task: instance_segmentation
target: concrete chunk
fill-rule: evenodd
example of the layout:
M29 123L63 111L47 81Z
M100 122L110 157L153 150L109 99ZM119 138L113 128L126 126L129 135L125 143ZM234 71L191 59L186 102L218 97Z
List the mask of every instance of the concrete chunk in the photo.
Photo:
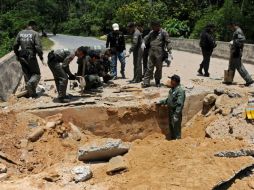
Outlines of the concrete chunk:
M38 140L39 140L39 139L44 133L44 129L40 127L36 129L29 135L28 140L32 142L34 142Z
M113 175L121 172L127 171L128 167L127 169L127 165L124 160L122 156L119 156L111 158L108 164L108 168L106 173L109 175Z
M232 158L246 156L254 156L254 149L239 149L241 150L229 151L224 151L216 153L215 156L220 157L225 157Z
M0 164L0 174L5 173L7 172L7 168L6 165L2 164L1 162Z
M87 180L91 179L93 175L91 170L89 166L77 166L73 168L71 172L75 175L74 178L74 179L76 183L81 182L87 181Z
M131 144L122 142L122 140L118 139L106 139L99 143L97 142L90 144L88 144L83 147L79 148L78 153L78 160L83 161L92 161L103 160L107 160L113 157L127 153L130 147L130 145Z

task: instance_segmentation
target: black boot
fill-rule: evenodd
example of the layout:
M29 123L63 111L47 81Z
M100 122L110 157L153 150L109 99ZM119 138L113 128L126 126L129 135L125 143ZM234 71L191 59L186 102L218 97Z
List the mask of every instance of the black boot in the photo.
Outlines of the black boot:
M161 86L160 80L156 80L156 87L160 88Z
M208 72L203 75L206 77L210 77L210 74Z
M201 67L198 71L198 74L201 76L203 76L202 68Z

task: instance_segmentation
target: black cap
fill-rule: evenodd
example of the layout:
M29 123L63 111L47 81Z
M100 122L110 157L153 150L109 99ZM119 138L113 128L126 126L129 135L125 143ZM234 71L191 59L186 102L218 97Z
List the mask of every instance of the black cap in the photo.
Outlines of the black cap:
M206 28L215 28L216 27L215 24L211 23L208 23L206 26Z
M28 22L28 26L37 26L37 23L33 20L32 20Z
M151 26L154 27L160 27L161 25L160 21L156 20L155 20L151 22Z
M132 22L128 23L127 27L130 28L132 28L136 26L136 24L137 23Z
M100 59L100 52L95 50L90 50L89 52L88 50L88 55L92 58Z
M178 83L180 83L180 76L176 75L174 75L170 77L167 77L174 81Z
M81 51L84 55L86 55L90 48L86 46L84 47L85 46L80 46L77 50L77 51Z

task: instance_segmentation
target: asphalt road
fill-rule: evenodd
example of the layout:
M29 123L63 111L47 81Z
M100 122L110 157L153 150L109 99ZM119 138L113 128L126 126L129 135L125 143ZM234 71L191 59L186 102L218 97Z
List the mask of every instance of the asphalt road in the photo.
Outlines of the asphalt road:
M81 46L99 46L101 45L105 46L105 42L97 39L93 37L87 37L75 36L71 36L58 34L55 36L50 37L50 39L54 41L55 45L54 49L55 48L66 48L73 49L77 48Z
M189 84L191 81L191 79L202 79L202 77L197 76L197 71L202 60L202 56L198 54L194 54L186 52L178 51L173 50L173 55L174 59L170 67L163 67L163 74L162 81L166 81L168 76L170 76L173 74L177 74L181 76L183 84ZM55 36L49 37L54 41L55 45L54 45L53 49L65 48L69 48L74 49L80 46L86 46L105 45L105 41L99 40L93 37L84 37L76 36L60 35L60 34ZM218 78L223 78L224 74L224 70L228 69L228 60L215 58L212 57L210 67L211 80ZM118 80L114 82L124 85L128 84L126 81L132 79L133 73L132 55L126 59L126 73L127 80L125 80ZM51 78L53 77L51 73L47 67L41 66L42 74L42 78ZM248 64L244 64L246 68L253 77L254 79L254 65ZM77 65L74 60L70 65L70 69L74 74L77 70ZM243 84L244 82L237 72L234 80L239 84ZM120 70L120 65L118 61L118 74ZM47 54L45 51L45 61ZM128 52L128 46L127 47Z

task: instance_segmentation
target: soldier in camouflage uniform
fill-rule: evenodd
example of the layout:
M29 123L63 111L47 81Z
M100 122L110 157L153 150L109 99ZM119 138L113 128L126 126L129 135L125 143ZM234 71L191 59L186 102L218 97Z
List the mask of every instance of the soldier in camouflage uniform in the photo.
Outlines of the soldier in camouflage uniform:
M141 47L142 43L142 34L137 28L135 24L136 23L129 23L128 26L129 33L132 34L132 42L131 47L129 50L129 54L133 53L133 58L134 72L134 76L131 82L129 83L138 83L142 81L142 57L143 51Z
M184 106L185 98L185 92L183 88L181 87L180 82L180 78L178 75L174 75L171 77L171 88L169 92L168 98L164 100L159 101L157 104L160 105L168 105L169 113L169 126L171 137L171 139L175 140L176 139L180 139L181 137L181 131L182 115L182 111Z
M75 50L65 49L58 49L60 50L51 51L48 55L48 65L53 74L55 81L56 86L58 93L58 98L60 102L64 103L69 101L69 99L66 95L66 92L68 83L68 79L73 80L75 80L76 77L71 72L69 68L69 66L70 62L74 59L75 55ZM79 51L78 49L77 52Z
M35 22L34 21L30 21L27 28L18 33L13 48L18 60L20 63L22 67L22 71L23 71L26 84L26 88L28 92L28 96L31 97L37 97L36 90L36 88L40 80L41 76L39 65L36 57L36 53L38 55L44 65L43 58L43 52L39 35L35 30L36 26L37 26ZM22 48L19 50L20 46Z
M156 21L151 23L152 31L146 36L144 40L146 45L150 45L149 54L149 58L148 69L146 73L145 73L143 88L149 87L150 85L150 79L152 78L154 67L156 67L155 78L156 86L159 87L161 86L160 81L162 77L162 69L163 61L165 53L165 46L167 50L167 51L171 53L171 48L172 50L168 33L160 27L160 23Z
M235 70L237 70L241 76L246 82L246 84L244 85L248 86L254 83L253 79L251 77L246 69L242 63L242 56L244 45L244 43L246 39L242 30L236 23L230 23L229 25L230 29L234 32L232 41L230 43L230 53L229 70L233 71L235 74Z

